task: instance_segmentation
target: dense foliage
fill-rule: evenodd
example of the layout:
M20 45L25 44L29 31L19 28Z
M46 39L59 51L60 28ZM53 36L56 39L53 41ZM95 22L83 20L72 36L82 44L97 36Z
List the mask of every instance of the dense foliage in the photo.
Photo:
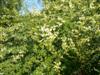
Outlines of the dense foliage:
M100 0L44 0L45 8L43 11L35 13L27 13L29 14L23 16L19 14L19 10L21 6L21 0L0 0L0 4L2 8L0 10L0 74L7 75L100 75Z

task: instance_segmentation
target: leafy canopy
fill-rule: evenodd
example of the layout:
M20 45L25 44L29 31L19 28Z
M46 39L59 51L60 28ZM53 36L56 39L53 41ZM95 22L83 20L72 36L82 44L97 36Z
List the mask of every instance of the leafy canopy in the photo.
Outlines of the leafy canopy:
M21 6L21 1L19 0L0 0L0 4L2 8L0 10L0 73L4 74L5 75L99 75L100 73L100 5L100 1L98 0L70 0L44 0L45 5L45 9L39 13L35 13L28 14L23 16L19 15L19 10Z

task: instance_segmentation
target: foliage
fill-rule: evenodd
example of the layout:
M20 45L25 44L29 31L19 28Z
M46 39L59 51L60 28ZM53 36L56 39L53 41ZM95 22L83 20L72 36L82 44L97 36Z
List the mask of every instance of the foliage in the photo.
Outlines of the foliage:
M18 10L15 9L16 5L13 5L19 2L18 0L7 0L9 5L5 6L5 4L0 11L0 73L4 74L5 75L99 75L100 73L100 5L100 1L98 0L49 0L45 0L45 9L42 11L38 13L30 13L24 16L22 16L18 14Z

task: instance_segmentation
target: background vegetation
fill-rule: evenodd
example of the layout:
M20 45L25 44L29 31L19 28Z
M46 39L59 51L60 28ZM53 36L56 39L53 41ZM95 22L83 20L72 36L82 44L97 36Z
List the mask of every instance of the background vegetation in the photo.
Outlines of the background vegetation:
M0 0L0 72L4 75L100 75L100 0L44 0L45 8L41 12L35 13L26 13L28 14L23 16L19 14L19 10L21 9L21 0Z

